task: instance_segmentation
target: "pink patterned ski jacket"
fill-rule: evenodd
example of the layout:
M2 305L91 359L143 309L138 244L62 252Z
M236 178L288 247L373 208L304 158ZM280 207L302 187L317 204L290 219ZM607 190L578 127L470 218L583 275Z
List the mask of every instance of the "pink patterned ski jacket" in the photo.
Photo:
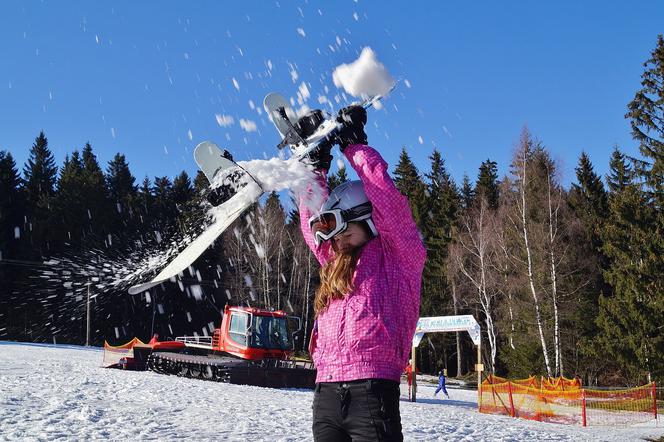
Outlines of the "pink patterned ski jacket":
M335 382L374 378L398 381L407 363L419 314L421 278L426 256L426 252L411 213L408 201L396 188L388 173L388 166L377 151L366 145L350 145L345 150L346 157L362 181L366 193L373 206L372 217L379 234L365 245L358 260L353 279L354 290L342 299L333 300L327 309L320 313L314 326L310 348L317 371L316 382ZM306 204L311 195L302 195L299 204L301 227L306 242L322 265L335 256L329 240L317 248L307 221L313 214Z

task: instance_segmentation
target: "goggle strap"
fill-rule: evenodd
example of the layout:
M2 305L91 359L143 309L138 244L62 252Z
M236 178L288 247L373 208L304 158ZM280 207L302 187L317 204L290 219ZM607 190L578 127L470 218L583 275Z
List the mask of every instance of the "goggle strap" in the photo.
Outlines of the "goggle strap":
M371 213L372 209L371 202L367 202L350 209L342 210L341 212L341 216L344 221L351 221L361 216L366 215Z

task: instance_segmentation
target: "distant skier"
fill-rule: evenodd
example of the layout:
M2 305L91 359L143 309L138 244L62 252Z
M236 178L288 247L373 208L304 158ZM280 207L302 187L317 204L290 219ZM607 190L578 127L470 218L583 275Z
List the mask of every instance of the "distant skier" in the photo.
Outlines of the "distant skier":
M439 371L439 377L438 386L434 393L434 398L438 392L442 390L442 391L447 398L448 399L449 399L449 395L446 389L446 379L443 370Z
M411 391L413 378L412 367L412 360L409 360L409 362L405 370L407 377L408 391L408 395L409 401L411 398ZM416 368L416 374L420 374L420 370Z
M365 132L366 112L361 106L351 106L340 111L337 120L343 126L334 139L361 180L344 183L333 189L318 212L311 210L312 191L300 196L299 204L301 227L305 240L321 264L320 277L321 282L314 299L315 319L310 348L317 370L316 386L313 404L313 437L317 441L358 440L403 440L399 406L399 381L409 355L419 311L421 276L426 255L407 198L400 194L389 175L387 165L376 150L368 146ZM332 158L329 144L310 154L321 187L327 189L325 176ZM307 126L299 121L297 127Z

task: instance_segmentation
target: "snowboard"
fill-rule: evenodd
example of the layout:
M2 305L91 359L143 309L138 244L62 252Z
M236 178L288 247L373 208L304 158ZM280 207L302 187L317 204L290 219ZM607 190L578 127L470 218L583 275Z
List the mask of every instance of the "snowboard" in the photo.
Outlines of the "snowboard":
M263 101L263 105L266 112L271 118L275 127L283 139L281 141L277 147L282 148L289 145L294 155L300 160L304 158L311 152L316 149L321 142L334 135L336 131L342 128L342 124L336 121L336 117L326 112L326 118L312 135L304 139L297 134L294 125L297 120L296 115L286 99L278 93L273 92L267 95ZM382 99L385 95L376 95L357 104L365 108L369 108ZM396 86L396 82L388 92L391 93Z
M210 183L211 191L218 193L219 204L215 208L211 209L214 221L149 282L132 286L129 290L129 294L138 294L177 276L188 267L248 208L263 195L263 190L258 182L245 170L234 162L229 154L212 142L206 141L197 146L194 153L194 157L199 167Z

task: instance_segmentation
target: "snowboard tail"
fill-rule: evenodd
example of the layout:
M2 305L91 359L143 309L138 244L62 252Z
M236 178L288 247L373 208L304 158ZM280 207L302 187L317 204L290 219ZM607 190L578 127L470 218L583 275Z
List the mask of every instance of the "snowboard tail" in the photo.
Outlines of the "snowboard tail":
M259 183L245 170L233 161L232 155L226 150L221 149L215 144L209 141L205 141L196 146L194 153L195 161L210 183L210 189L206 196L207 200L214 206L218 206L228 200L239 190L251 182Z

